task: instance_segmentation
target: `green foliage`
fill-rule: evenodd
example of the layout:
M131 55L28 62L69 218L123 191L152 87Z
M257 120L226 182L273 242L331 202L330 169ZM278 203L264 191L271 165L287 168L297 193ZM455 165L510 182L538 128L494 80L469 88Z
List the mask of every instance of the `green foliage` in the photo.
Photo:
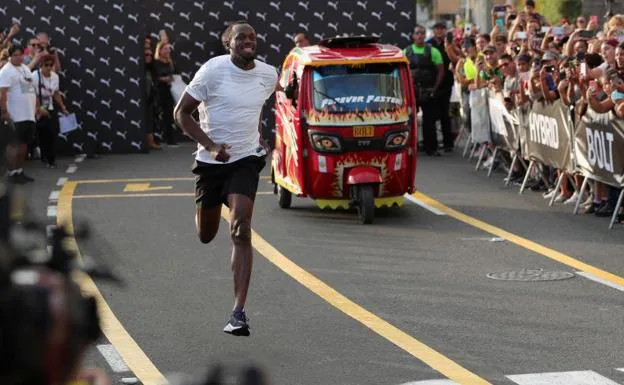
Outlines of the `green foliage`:
M565 17L572 23L574 22L575 18L581 14L582 10L582 4L583 0L535 0L537 11L543 15L544 15L547 20L554 25L559 24L560 20ZM524 0L521 0L516 2L518 9L524 9Z

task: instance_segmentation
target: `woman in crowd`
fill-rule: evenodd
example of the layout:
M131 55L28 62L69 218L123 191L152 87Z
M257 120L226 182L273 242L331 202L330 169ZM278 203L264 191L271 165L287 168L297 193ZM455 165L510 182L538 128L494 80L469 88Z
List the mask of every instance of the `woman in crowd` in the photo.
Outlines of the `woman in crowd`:
M157 45L155 59L153 63L153 73L154 79L157 85L157 90L159 101L159 105L162 112L162 116L160 120L167 144L172 147L178 146L174 130L174 121L173 116L174 102L171 90L171 85L173 82L173 76L175 72L175 67L171 55L171 45L166 41L161 40Z
M45 163L47 168L56 168L56 148L55 144L59 129L58 124L58 112L57 108L64 114L69 114L59 90L59 76L52 70L55 64L55 57L49 54L41 58L41 67L33 72L33 82L37 98L37 111L36 116L37 120L36 124L41 152L41 160Z
M158 91L153 79L153 54L150 46L145 46L144 55L145 71L145 98L146 102L145 113L146 140L147 148L150 149L161 149L161 146L154 140L154 129L158 120Z

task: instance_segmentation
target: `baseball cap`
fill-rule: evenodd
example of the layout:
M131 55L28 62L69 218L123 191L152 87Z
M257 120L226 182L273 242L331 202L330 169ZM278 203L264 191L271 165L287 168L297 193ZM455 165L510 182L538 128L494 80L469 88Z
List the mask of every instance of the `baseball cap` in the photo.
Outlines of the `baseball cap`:
M435 29L440 28L446 28L446 23L442 22L443 21L439 21L437 22L433 25L434 30Z

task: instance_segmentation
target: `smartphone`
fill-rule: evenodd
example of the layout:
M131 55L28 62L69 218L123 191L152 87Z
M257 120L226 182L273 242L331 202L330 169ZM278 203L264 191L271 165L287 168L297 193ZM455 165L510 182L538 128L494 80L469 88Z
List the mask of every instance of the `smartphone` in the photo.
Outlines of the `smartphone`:
M465 35L468 36L472 34L472 30L471 25L466 25L464 31L465 29Z
M545 37L545 33L543 32L539 32L535 34L536 37L542 39Z
M454 39L454 35L452 31L451 32L447 32L446 37L446 39L448 43L452 43Z
M544 67L546 72L550 73L554 73L555 69L554 65L549 65Z
M541 33L545 34L549 32L550 31L550 27L548 26L545 26L541 27Z
M590 18L589 22L594 24L597 25L598 25L599 20L597 15L592 15L594 16L590 16Z
M507 6L505 5L494 6L494 12L501 12L506 13L507 9Z
M580 76L584 78L587 78L588 76L588 70L587 63L583 62L580 65Z
M505 32L505 21L506 20L498 18L500 19L496 19L496 24L503 33Z
M564 71L560 71L559 74L559 79L561 80L565 80L566 78L566 72Z
M588 30L584 30L579 33L579 35L580 37L586 39L591 39L595 37L596 33L596 31Z
M527 33L523 31L518 31L520 32L516 32L516 39L525 40L527 39Z

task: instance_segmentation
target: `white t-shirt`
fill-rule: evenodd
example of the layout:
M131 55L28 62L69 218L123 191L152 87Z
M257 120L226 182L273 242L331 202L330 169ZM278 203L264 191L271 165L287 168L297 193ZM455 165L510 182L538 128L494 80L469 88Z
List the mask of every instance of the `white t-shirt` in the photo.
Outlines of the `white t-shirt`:
M218 144L228 144L231 148L227 152L231 155L228 164L251 155L259 156L264 155L265 151L258 152L260 136L258 131L259 121L264 103L274 92L278 76L276 68L257 60L253 69L249 70L243 70L233 64L229 55L222 55L214 58L205 63L198 71L186 89L187 93L196 100L201 102L199 109L200 124L202 129L212 141ZM204 147L198 144L196 159L204 163L223 164L214 159Z
M31 121L35 122L36 98L34 86L34 81L30 70L25 64L17 68L10 63L6 63L0 70L0 88L8 88L8 100L7 104L8 111L14 122Z
M48 78L42 75L41 80L41 105L46 107L49 111L54 109L53 97L55 92L59 90L59 77L53 70ZM33 82L35 90L37 97L39 96L39 71L35 70L33 73Z

